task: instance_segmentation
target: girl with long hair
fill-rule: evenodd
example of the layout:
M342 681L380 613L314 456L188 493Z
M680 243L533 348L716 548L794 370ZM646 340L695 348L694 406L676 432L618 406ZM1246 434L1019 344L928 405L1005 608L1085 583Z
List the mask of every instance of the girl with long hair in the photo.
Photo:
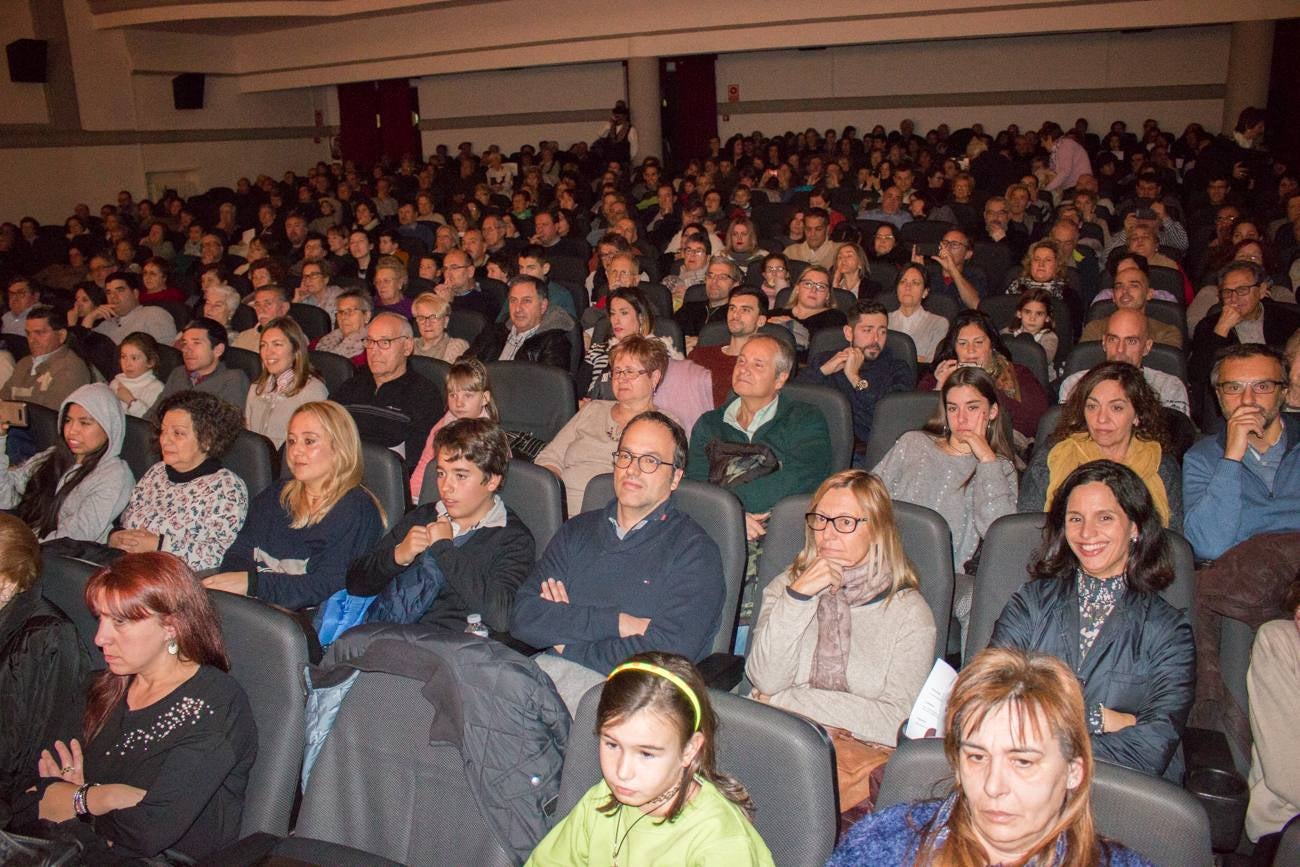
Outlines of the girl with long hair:
M751 822L754 807L743 785L717 769L715 756L716 722L705 682L692 664L681 656L657 652L637 653L610 673L603 688L597 711L597 739L603 780L592 787L536 848L526 864L532 867L605 863L626 865L679 864L773 865L771 854Z
M434 444L437 433L449 424L460 419L481 418L498 425L500 419L499 411L493 399L489 375L483 363L476 359L470 358L453 364L448 373L445 386L447 401L447 410L443 417L437 421L431 430L410 479L410 488L413 502L419 503L426 469L435 461L436 455Z

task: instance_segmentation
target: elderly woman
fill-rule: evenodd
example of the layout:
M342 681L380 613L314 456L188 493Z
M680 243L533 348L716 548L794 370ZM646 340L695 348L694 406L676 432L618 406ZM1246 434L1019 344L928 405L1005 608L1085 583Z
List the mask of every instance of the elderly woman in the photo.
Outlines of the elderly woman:
M328 393L324 382L311 365L308 353L308 342L299 325L289 317L277 317L266 323L260 336L259 353L262 363L262 373L249 387L245 405L245 425L249 430L267 437L278 447L284 444L289 420L298 408L309 402L326 400Z
M1085 722L1084 700L1076 678L1066 665L1048 655L989 649L970 662L956 680L945 711L944 750L954 777L951 793L942 799L900 804L873 813L854 826L841 841L827 867L867 864L1042 864L1114 867L1155 867L1150 862L1116 842L1098 838L1090 800L1095 761Z
M41 549L31 529L15 516L0 513L0 827L23 824L23 820L33 818L34 799L27 791L37 784L37 765L41 749L52 744L55 738L74 728L83 708L77 697L91 664L70 619L42 597L40 583Z
M450 364L456 362L469 348L468 341L453 337L447 331L452 306L446 299L432 292L424 292L415 298L412 304L413 316L419 335L414 342L414 354L444 361Z
M244 525L222 560L220 573L203 579L207 587L257 598L292 610L318 605L343 588L350 562L368 552L383 533L384 515L372 494L362 486L361 445L356 425L348 411L335 402L321 400L299 406L289 423L284 459L292 477L277 482L253 498Z
M171 283L171 270L169 261L161 256L151 256L143 263L141 274L143 289L139 296L139 303L144 304L164 302L185 303L185 294Z
M1192 629L1185 615L1158 595L1174 581L1171 550L1147 485L1131 469L1108 459L1081 465L1064 479L1048 513L1043 543L1029 565L1030 580L1010 599L996 623L990 645L1049 653L1068 664L1082 685L1093 750L1097 757L1154 775L1181 780L1181 762L1173 762L1193 699L1195 676L1195 651Z
M655 338L632 334L622 340L610 354L609 371L615 400L590 400L537 456L534 462L555 474L565 485L569 515L578 515L582 510L582 499L588 482L597 475L613 471L613 452L624 426L639 413L655 409L654 394L668 367L669 355L662 342Z
M1122 362L1105 362L1088 371L1073 390L1061 412L1060 421L1049 442L1035 452L1019 496L1020 511L1050 510L1063 482L1075 468L1090 461L1108 459L1127 466L1146 484L1162 525L1181 532L1182 518L1181 469L1169 450L1160 400L1139 369Z
M358 289L344 292L337 298L335 315L337 327L325 335L317 342L315 349L346 357L359 367L366 365L366 354L364 343L366 328L373 314L374 306L370 293Z
M746 662L746 673L753 686L753 697L848 732L865 741L894 746L900 721L906 718L931 667L936 627L927 603L919 592L919 581L904 552L887 491L878 479L863 470L846 470L829 477L814 494L805 520L805 546L788 569L767 585Z
M132 491L131 499L119 522L121 529L110 533L108 544L131 553L161 550L176 555L198 572L217 567L243 525L249 497L244 482L219 462L242 428L241 411L212 394L188 389L166 398L158 408L158 441L162 460L148 469Z
M257 730L249 702L238 682L228 674L229 664L216 611L191 570L171 554L154 552L126 555L92 575L85 588L85 602L100 622L94 641L103 651L107 669L99 673L88 690L83 736L86 743L55 741L38 762L42 791L39 817L50 822L66 822L87 845L86 863L123 863L153 858L170 849L189 859L198 860L238 840L245 791L257 751Z
M229 341L233 342L240 332L232 328L232 321L241 303L239 294L232 286L221 284L204 290L203 297L202 315L226 327Z
M990 317L980 310L964 310L956 316L934 357L935 365L933 374L925 376L918 386L919 390L940 390L949 375L961 367L978 366L991 376L996 384L1004 411L1010 412L1014 431L1026 443L1035 436L1038 421L1049 405L1048 393L1028 369L1011 361Z

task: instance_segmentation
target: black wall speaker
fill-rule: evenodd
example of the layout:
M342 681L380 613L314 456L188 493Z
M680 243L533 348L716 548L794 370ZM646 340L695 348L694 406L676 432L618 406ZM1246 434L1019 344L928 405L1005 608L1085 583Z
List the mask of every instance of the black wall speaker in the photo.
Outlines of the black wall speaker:
M47 79L47 52L48 44L47 40L27 39L19 39L7 44L6 49L10 80L14 82L29 83L45 83Z
M174 108L178 110L195 110L204 108L204 98L205 76L200 73L184 73L173 78L172 82L173 92Z

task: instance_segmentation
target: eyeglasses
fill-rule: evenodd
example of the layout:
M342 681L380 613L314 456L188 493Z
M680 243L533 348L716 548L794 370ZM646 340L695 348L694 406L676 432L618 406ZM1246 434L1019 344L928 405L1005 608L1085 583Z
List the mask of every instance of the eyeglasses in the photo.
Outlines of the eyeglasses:
M1289 384L1285 381L1271 380L1260 380L1258 381L1230 381L1218 383L1216 387L1222 394L1229 396L1238 396L1243 394L1248 387L1255 395L1270 395L1276 392L1280 387L1284 388Z
M715 281L724 280L730 282L735 282L731 274L723 272L724 273L712 273L706 274L706 281Z
M690 247L682 249L685 255L702 255L706 253L706 250L702 248Z
M340 307L336 309L336 315L341 316L347 316L364 313L361 308L344 308Z
M814 511L805 514L805 521L807 526L814 531L823 531L829 523L839 534L849 534L855 532L860 524L865 523L868 519L846 515L828 516Z
M951 240L944 240L939 243L940 247L951 250L963 249L967 246L964 242Z
M396 342L400 340L409 339L404 336L389 338L363 338L362 343L367 349L378 348L382 350L387 350Z
M441 314L417 315L413 317L417 324L428 324L437 320L449 318L449 313L443 313Z
M629 468L635 459L639 470L643 473L648 475L657 472L661 466L669 466L675 468L675 463L663 460L651 454L636 455L626 450L619 450L611 453L615 467L622 469Z
M618 380L633 380L649 372L644 369L619 368L617 369L611 369L609 374L611 379Z
M776 266L772 267L768 267L762 270L764 273L773 274L786 273L787 269L782 266Z
M1223 287L1220 291L1221 296L1224 298L1236 297L1241 298L1248 296L1251 291L1260 287L1261 283L1257 282L1255 283L1234 287Z
M830 289L830 284L822 282L817 282L810 280L801 280L798 286L813 289L819 292L828 292Z
M322 272L303 272L302 277L303 280L321 278L324 276Z

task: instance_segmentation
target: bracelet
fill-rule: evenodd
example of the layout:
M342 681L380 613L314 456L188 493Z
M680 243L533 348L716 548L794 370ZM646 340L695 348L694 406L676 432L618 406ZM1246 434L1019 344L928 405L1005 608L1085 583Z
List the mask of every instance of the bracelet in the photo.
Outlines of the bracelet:
M85 816L89 815L89 810L87 802L87 793L90 788L101 785L97 783L85 783L76 790L73 796L73 803L74 813L78 816Z

